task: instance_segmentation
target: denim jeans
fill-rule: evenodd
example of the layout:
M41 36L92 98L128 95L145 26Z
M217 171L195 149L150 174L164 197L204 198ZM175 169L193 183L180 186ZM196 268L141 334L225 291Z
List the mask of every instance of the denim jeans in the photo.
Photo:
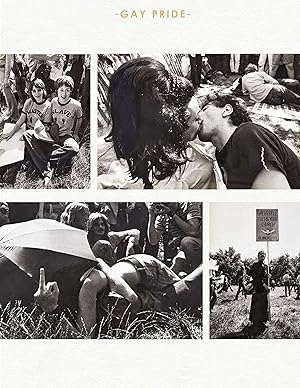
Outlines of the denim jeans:
M280 105L285 103L287 104L291 104L300 105L300 96L290 90L286 88L284 92L278 90L274 88L273 88L262 102L267 104L274 105Z

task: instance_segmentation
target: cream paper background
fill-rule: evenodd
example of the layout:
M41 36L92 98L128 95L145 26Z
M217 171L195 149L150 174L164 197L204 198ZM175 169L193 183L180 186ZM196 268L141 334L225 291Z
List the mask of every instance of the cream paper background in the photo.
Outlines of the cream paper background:
M299 27L300 3L296 0L275 1L209 0L159 0L51 0L0 0L0 52L9 53L92 53L92 110L91 114L92 142L96 145L96 53L107 52L208 52L212 53L235 52L247 53L254 52L300 52ZM300 340L209 340L208 291L208 277L204 278L204 339L196 341L181 340L177 341L127 341L105 340L32 341L0 340L0 388L34 388L38 387L49 388L110 387L131 388L188 387L238 388L299 386ZM144 191L138 192L96 191L96 147L91 149L93 179L91 190L0 190L0 201L70 201L75 200L100 201L204 201L204 259L209 255L209 202L258 202L262 201L275 202L300 201L299 191L282 192L262 191L198 191L164 192ZM115 15L123 9L185 9L190 15L186 19L174 20L145 18L141 20L123 19ZM207 260L203 261L207 275Z

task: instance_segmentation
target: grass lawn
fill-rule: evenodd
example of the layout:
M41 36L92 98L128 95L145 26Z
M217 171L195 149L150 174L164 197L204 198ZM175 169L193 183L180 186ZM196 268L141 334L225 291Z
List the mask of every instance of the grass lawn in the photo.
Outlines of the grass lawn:
M62 189L85 189L90 188L90 147L89 143L84 143L81 147L77 155L74 156L72 160L72 169L66 173L59 176L53 176L50 183L46 188L53 189L59 188ZM18 189L41 189L45 188L43 179L38 174L36 171L28 173L26 172L18 171L16 177L14 184L0 181L0 188L9 189L13 188Z
M247 296L246 300L240 293L238 301L234 300L237 287L233 286L234 292L230 291L224 292L220 294L214 307L210 315L210 338L219 338L231 332L237 332L244 328L248 323L251 301L251 296ZM291 296L284 297L284 287L276 287L275 290L270 292L271 319L266 330L258 338L268 339L277 338L300 338L300 300L295 300L295 293L293 290Z
M184 311L176 310L166 313L144 312L139 314L130 320L129 314L124 314L118 322L113 317L113 310L100 320L96 335L97 339L202 339L202 319L190 316ZM64 318L64 312L60 315L52 315L41 313L36 307L31 311L18 302L14 305L0 306L0 339L86 339L90 337L85 333L77 333L71 331Z

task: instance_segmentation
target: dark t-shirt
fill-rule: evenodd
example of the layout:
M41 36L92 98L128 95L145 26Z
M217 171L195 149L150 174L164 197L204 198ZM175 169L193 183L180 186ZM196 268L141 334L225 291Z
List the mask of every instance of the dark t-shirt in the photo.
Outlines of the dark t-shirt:
M300 188L300 161L290 148L286 145L273 133L260 125L250 122L239 125L221 151L216 151L216 157L222 173L227 188L242 189L240 188L250 189L259 172L263 169L267 170L274 167L285 175L291 188Z

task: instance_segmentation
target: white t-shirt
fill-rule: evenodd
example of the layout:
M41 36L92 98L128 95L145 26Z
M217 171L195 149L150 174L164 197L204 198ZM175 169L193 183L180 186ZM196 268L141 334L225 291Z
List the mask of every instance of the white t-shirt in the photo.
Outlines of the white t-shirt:
M252 99L256 102L262 102L267 96L273 87L274 84L279 84L276 80L264 72L262 71L256 71L247 74L242 77L242 88L243 92L247 91Z

